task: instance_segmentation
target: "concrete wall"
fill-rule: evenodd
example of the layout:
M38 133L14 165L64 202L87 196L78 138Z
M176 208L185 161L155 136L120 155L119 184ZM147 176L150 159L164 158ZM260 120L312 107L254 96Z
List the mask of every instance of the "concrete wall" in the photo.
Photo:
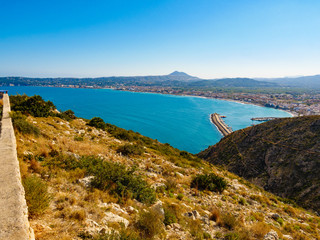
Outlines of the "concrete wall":
M0 240L34 240L34 235L28 221L28 212L25 197L24 189L21 183L21 179L18 158L17 160L16 141L11 119L9 115L10 107L9 96L5 93L3 96L3 114L0 141Z

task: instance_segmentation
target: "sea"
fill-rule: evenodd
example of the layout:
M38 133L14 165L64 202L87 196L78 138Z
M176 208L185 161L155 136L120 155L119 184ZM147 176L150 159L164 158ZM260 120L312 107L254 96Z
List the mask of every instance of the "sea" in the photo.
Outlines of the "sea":
M10 95L21 94L26 94L30 96L39 95L55 104L58 110L63 111L70 109L74 111L76 116L88 119L95 117L102 117L104 121L125 129L134 131L164 143L168 143L173 147L193 153L197 153L220 141L222 136L215 126L210 120L210 113L216 113L226 116L224 120L233 130L237 130L251 126L253 123L251 117L292 117L289 113L280 110L229 101L188 96L180 96L149 93L140 93L107 89L90 89L68 88L42 87L29 87L1 87L8 90Z

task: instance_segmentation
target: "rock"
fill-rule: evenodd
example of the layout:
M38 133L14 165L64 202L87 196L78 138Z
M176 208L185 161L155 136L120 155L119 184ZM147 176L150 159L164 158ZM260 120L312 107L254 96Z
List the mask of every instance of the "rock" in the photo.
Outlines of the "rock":
M180 177L180 178L184 177L184 175L178 172L176 172L176 176Z
M80 183L84 186L88 188L91 186L91 183L94 178L94 176L89 176L78 180L79 182Z
M75 158L78 160L80 159L80 155L70 152L66 152L67 155Z
M33 156L34 154L32 152L28 151L25 151L22 153L26 156Z
M158 175L156 173L150 172L145 172L145 175L149 177L156 178L157 178Z
M129 214L132 214L137 212L137 210L131 206L128 206L126 209Z
M192 213L196 219L200 218L200 215L197 210L193 210Z
M198 213L198 211L197 210L193 210L193 211L185 213L184 215L193 219L193 220L198 219L202 216Z
M71 134L70 131L64 131L65 134L70 135Z
M210 220L208 215L206 215L202 217L201 216L201 220L204 224L209 225L210 225Z
M155 182L157 183L154 183L150 186L154 189L161 188L166 188L166 185L163 183Z
M279 238L277 232L276 232L273 230L272 230L266 234L263 239L264 240L279 240Z
M170 224L170 226L171 228L181 230L181 228L180 224L176 223L172 223L174 224Z
M273 213L271 216L272 219L276 220L280 218L280 215L276 213Z
M192 209L193 208L189 206L184 203L182 203L181 206L183 206L188 209Z
M293 240L293 239L294 238L289 235L283 235L283 237L284 239Z
M158 212L158 214L159 212L161 216L164 217L164 211L162 202L159 200L155 203L155 204L151 206L151 210L152 209Z
M110 223L108 222L117 223L121 223L123 224L125 228L127 228L129 224L129 221L126 219L122 217L111 212L107 212L106 214L105 212L105 216L102 221L104 223Z

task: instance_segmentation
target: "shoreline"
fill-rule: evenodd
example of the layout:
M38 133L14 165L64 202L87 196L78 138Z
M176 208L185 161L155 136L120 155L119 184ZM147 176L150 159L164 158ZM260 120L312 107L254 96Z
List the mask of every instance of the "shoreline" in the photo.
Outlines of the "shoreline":
M245 104L274 109L288 113L291 117L295 117L299 116L297 112L280 109L278 109L271 107L265 106L261 104L242 101L232 99L224 98L218 98L201 96L184 94L177 94L163 93L151 92L147 91L143 91L123 90L112 87L91 88L82 87L82 88L73 87L49 86L35 86L31 85L29 86L22 86L25 87L48 87L65 88L84 89L104 89L109 90L122 91L138 93L142 93L157 94L174 96L189 97L194 97L206 99L212 99L225 101L238 103L241 104Z
M273 108L274 107L268 107L258 103L250 103L248 102L231 99L221 98L208 97L202 96L193 95L181 94L160 93L152 92L145 92L125 90L117 89L112 89L113 90L130 92L141 93L157 94L174 96L189 97L195 97L205 99L212 99L225 101L238 103L240 104L244 104L256 106L268 108L274 109L288 113L291 117L297 117L298 115L298 113L286 110ZM112 88L102 88L105 89L110 89Z

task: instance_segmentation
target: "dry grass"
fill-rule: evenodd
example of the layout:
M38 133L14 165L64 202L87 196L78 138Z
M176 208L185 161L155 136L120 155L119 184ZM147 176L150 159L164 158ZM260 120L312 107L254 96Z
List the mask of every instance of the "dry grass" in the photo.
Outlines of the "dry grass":
M33 118L29 117L28 120L41 129L42 135L37 138L31 136L16 134L22 179L33 173L41 176L49 184L49 191L53 194L53 198L46 214L31 220L31 225L35 230L37 239L78 239L79 230L84 228L86 219L91 219L100 224L104 216L105 208L98 206L102 203L114 203L119 200L107 192L95 189L87 189L79 183L79 179L85 177L84 170L77 169L68 171L54 168L49 171L48 167L43 166L38 157L51 160L51 154L70 154L99 156L109 161L122 163L128 166L137 165L141 169L137 171L142 174L149 169L160 169L155 178L147 177L149 183L158 182L166 183L173 195L180 193L185 196L179 200L166 194L159 194L158 198L163 202L164 207L169 209L176 216L176 220L184 230L192 232L194 236L201 239L203 231L198 221L190 222L184 213L195 209L203 216L205 210L210 209L210 219L216 222L219 227L219 233L224 234L228 231L235 231L244 236L249 231L259 240L268 228L268 218L265 219L267 207L270 206L274 207L275 202L266 195L262 194L245 181L246 185L234 190L230 190L228 194L216 196L210 193L194 193L195 189L190 189L190 183L192 176L203 172L205 169L179 167L150 149L146 149L146 154L138 157L124 157L117 154L115 150L119 145L123 145L125 141L115 140L106 132L96 130L87 126L80 120L74 120L69 123L57 118ZM150 237L157 232L156 227L162 226L162 220L150 213L145 216L140 215L140 231L144 233L144 237ZM272 208L268 211L277 211L286 217L293 216L300 217L300 211L279 202L279 209ZM212 171L219 175L223 174L227 178L237 179L241 182L237 177L223 170L212 167ZM140 204L129 199L122 203L122 207L133 206L140 210ZM253 204L239 207L238 199L241 195ZM127 217L133 224L138 218L138 213L131 213ZM285 228L279 227L277 231L279 235L283 232L288 233ZM83 141L76 141L73 137L83 135ZM32 152L32 157L26 159L25 152ZM177 177L176 172L183 172L183 177ZM303 236L297 235L297 239L303 239ZM233 209L228 213L224 213L229 209ZM211 209L210 206L218 206ZM260 213L258 209L264 209ZM220 201L223 197L224 201Z
M210 220L214 221L219 224L220 224L221 220L221 214L219 209L217 208L213 208L211 211Z
M265 223L261 222L258 222L256 223L252 226L250 230L257 240L258 239L263 239L264 236L269 232L270 228L270 226Z

